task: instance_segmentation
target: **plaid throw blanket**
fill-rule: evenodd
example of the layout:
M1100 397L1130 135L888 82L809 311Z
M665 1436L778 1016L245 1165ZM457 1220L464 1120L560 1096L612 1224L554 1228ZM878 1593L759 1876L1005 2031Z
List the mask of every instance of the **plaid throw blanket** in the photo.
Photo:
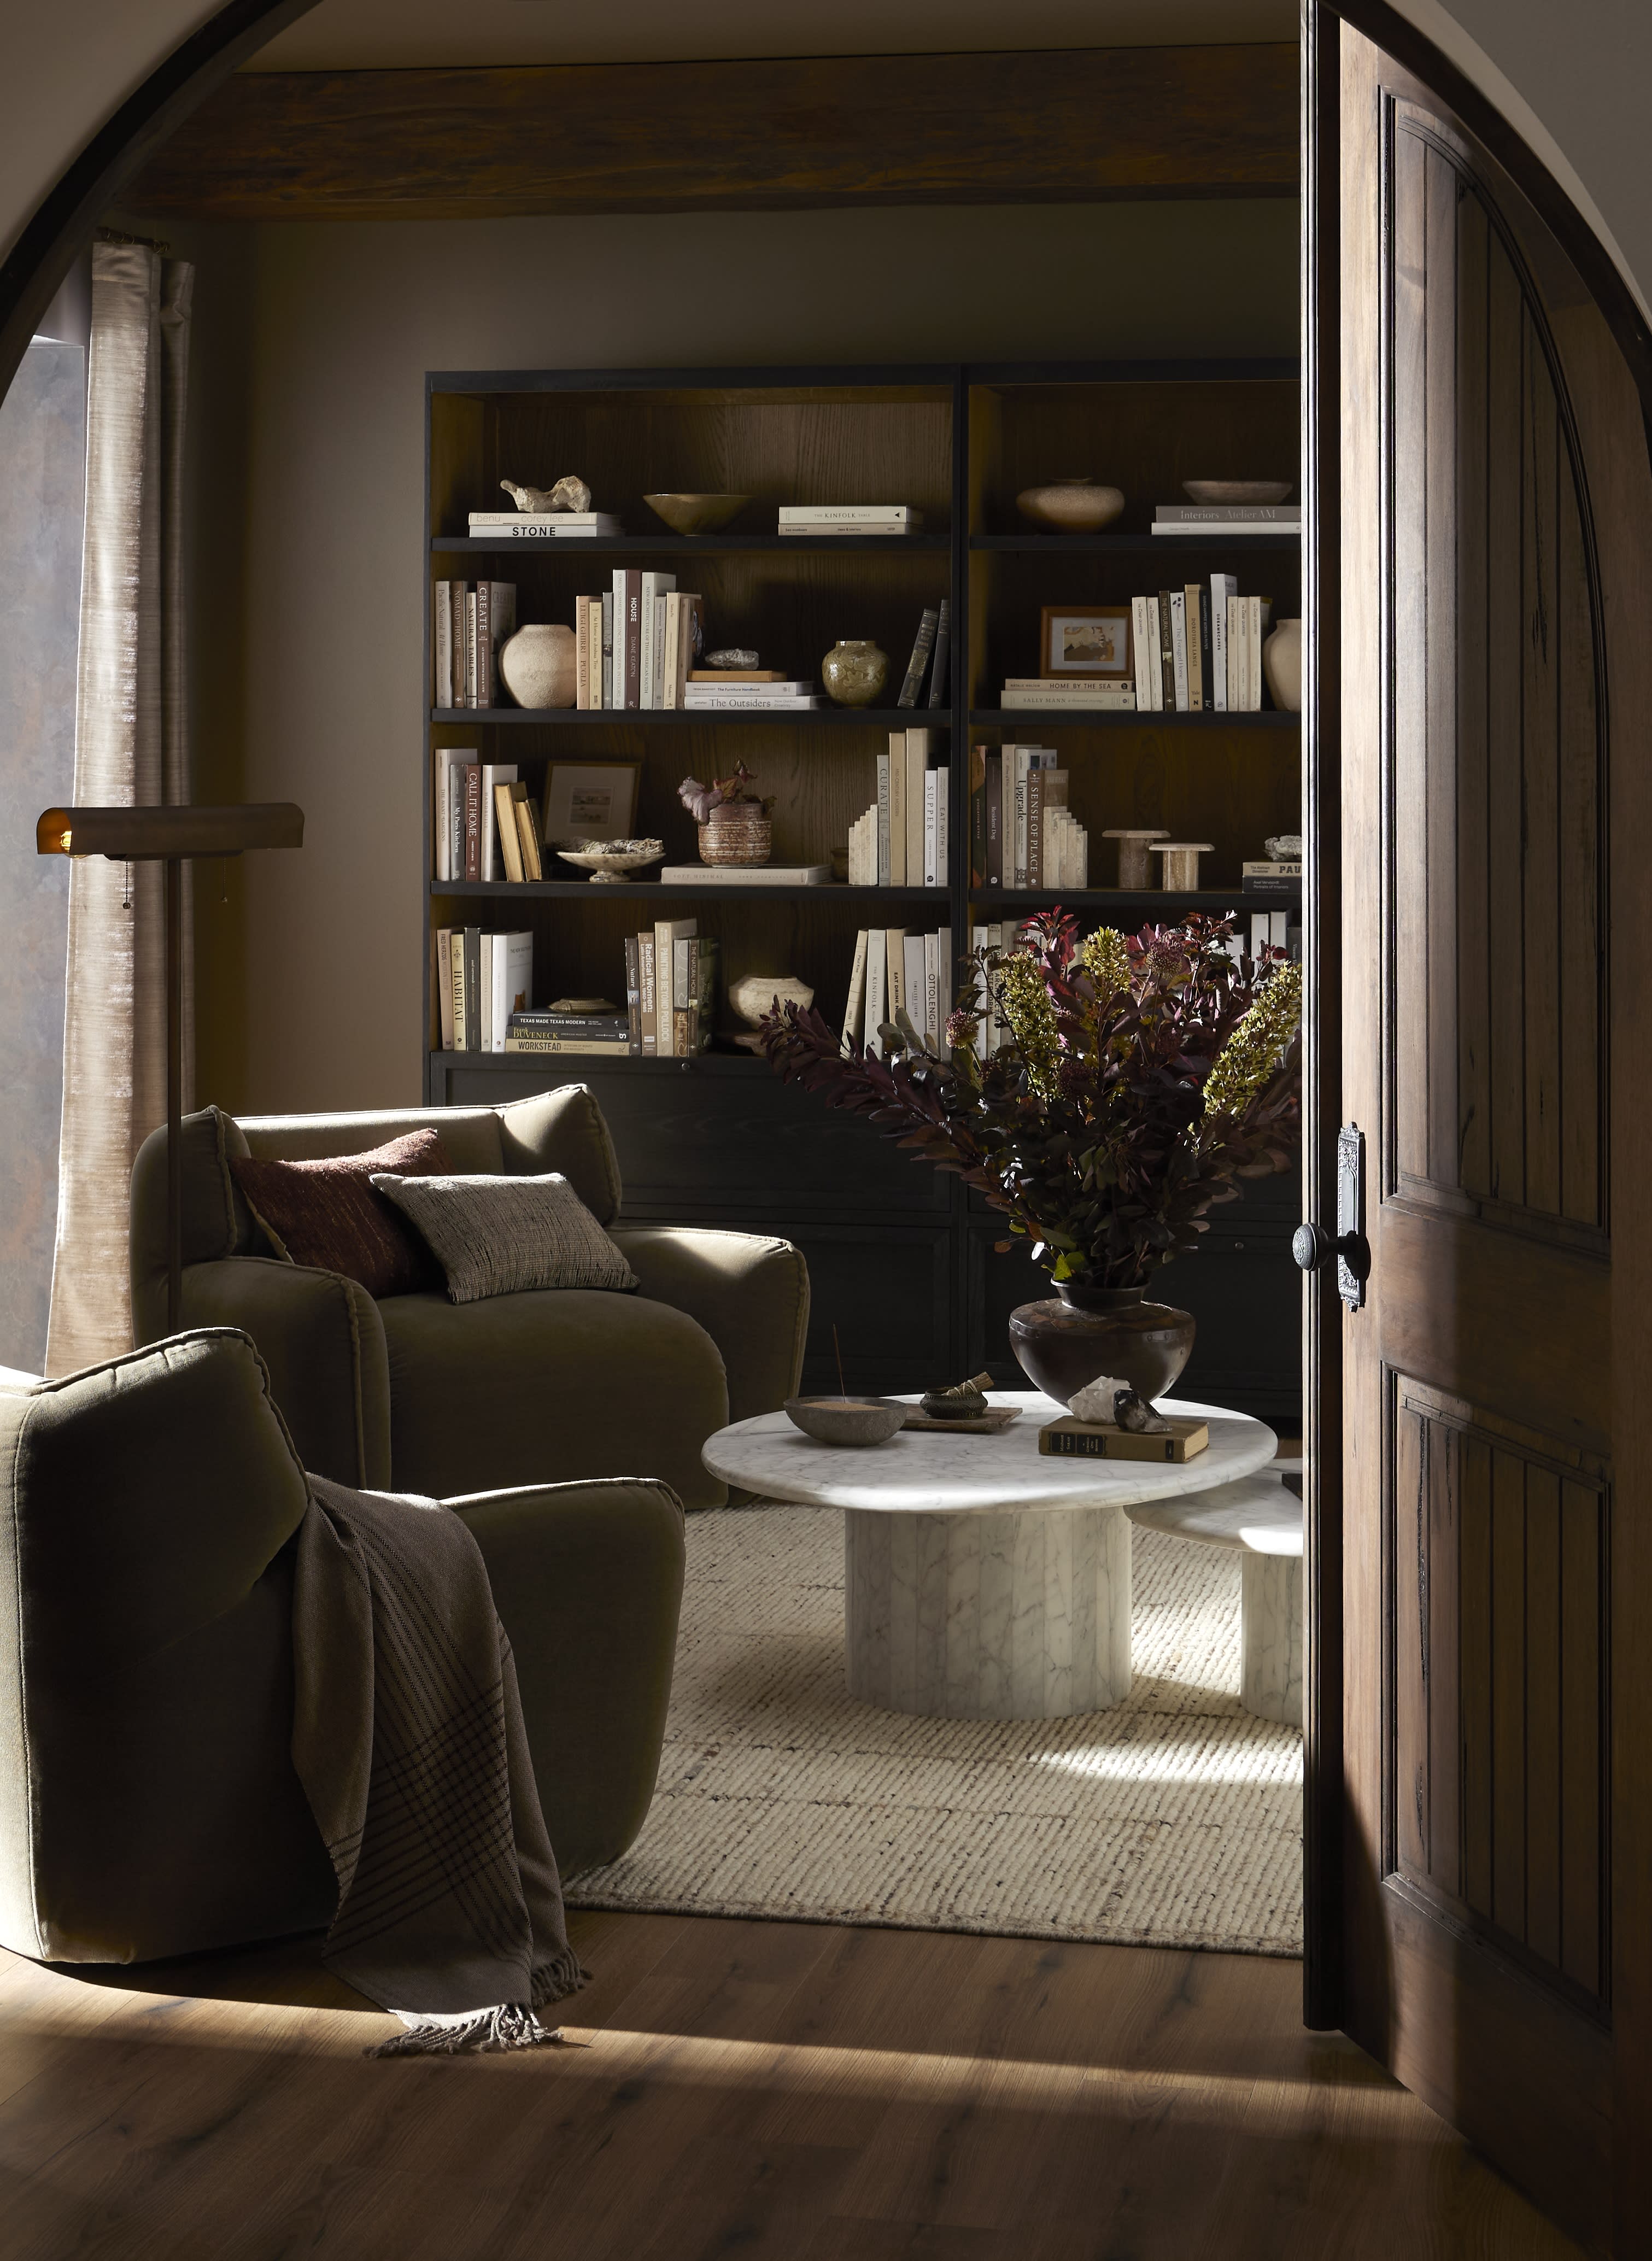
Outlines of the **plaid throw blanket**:
M583 1985L585 1975L567 1941L559 1880L533 1776L510 1647L498 1619L481 1551L461 1518L432 1500L355 1490L311 1476L311 1504L298 1535L294 1604L294 1763L337 1874L340 1898L323 1958L352 1987L400 2016L411 2030L369 2054L523 2048L561 2038L535 2013Z

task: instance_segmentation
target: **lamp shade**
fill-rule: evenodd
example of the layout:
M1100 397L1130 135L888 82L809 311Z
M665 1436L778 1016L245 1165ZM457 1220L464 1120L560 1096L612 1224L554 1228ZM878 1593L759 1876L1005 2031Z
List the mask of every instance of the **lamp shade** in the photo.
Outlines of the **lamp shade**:
M37 822L38 853L104 857L120 861L223 857L253 850L300 847L303 842L304 815L298 805L282 804L206 805L196 804L54 808L43 812Z

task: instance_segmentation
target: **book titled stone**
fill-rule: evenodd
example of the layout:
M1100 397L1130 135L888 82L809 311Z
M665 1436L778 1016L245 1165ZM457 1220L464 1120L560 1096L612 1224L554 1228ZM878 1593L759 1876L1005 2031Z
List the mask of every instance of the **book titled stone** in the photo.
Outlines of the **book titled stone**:
M1196 1420L1171 1418L1167 1432L1150 1434L1129 1432L1110 1425L1087 1423L1067 1415L1045 1425L1039 1432L1040 1454L1182 1464L1205 1449L1209 1442L1208 1424Z

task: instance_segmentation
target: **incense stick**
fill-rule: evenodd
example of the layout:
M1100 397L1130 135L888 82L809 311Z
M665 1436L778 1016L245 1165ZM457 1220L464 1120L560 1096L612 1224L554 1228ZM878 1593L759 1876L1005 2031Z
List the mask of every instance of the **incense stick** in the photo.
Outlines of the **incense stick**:
M847 1395L844 1385L837 1325L834 1321L832 1328L836 1361L839 1382L840 1398L846 1402Z

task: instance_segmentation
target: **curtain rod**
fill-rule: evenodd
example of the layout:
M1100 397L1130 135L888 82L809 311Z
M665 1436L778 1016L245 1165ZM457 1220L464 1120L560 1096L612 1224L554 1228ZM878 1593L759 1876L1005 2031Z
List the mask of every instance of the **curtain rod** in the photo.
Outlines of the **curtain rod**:
M95 240L102 242L134 245L152 249L163 258L171 255L171 247L169 241L132 233L101 226L95 232Z

